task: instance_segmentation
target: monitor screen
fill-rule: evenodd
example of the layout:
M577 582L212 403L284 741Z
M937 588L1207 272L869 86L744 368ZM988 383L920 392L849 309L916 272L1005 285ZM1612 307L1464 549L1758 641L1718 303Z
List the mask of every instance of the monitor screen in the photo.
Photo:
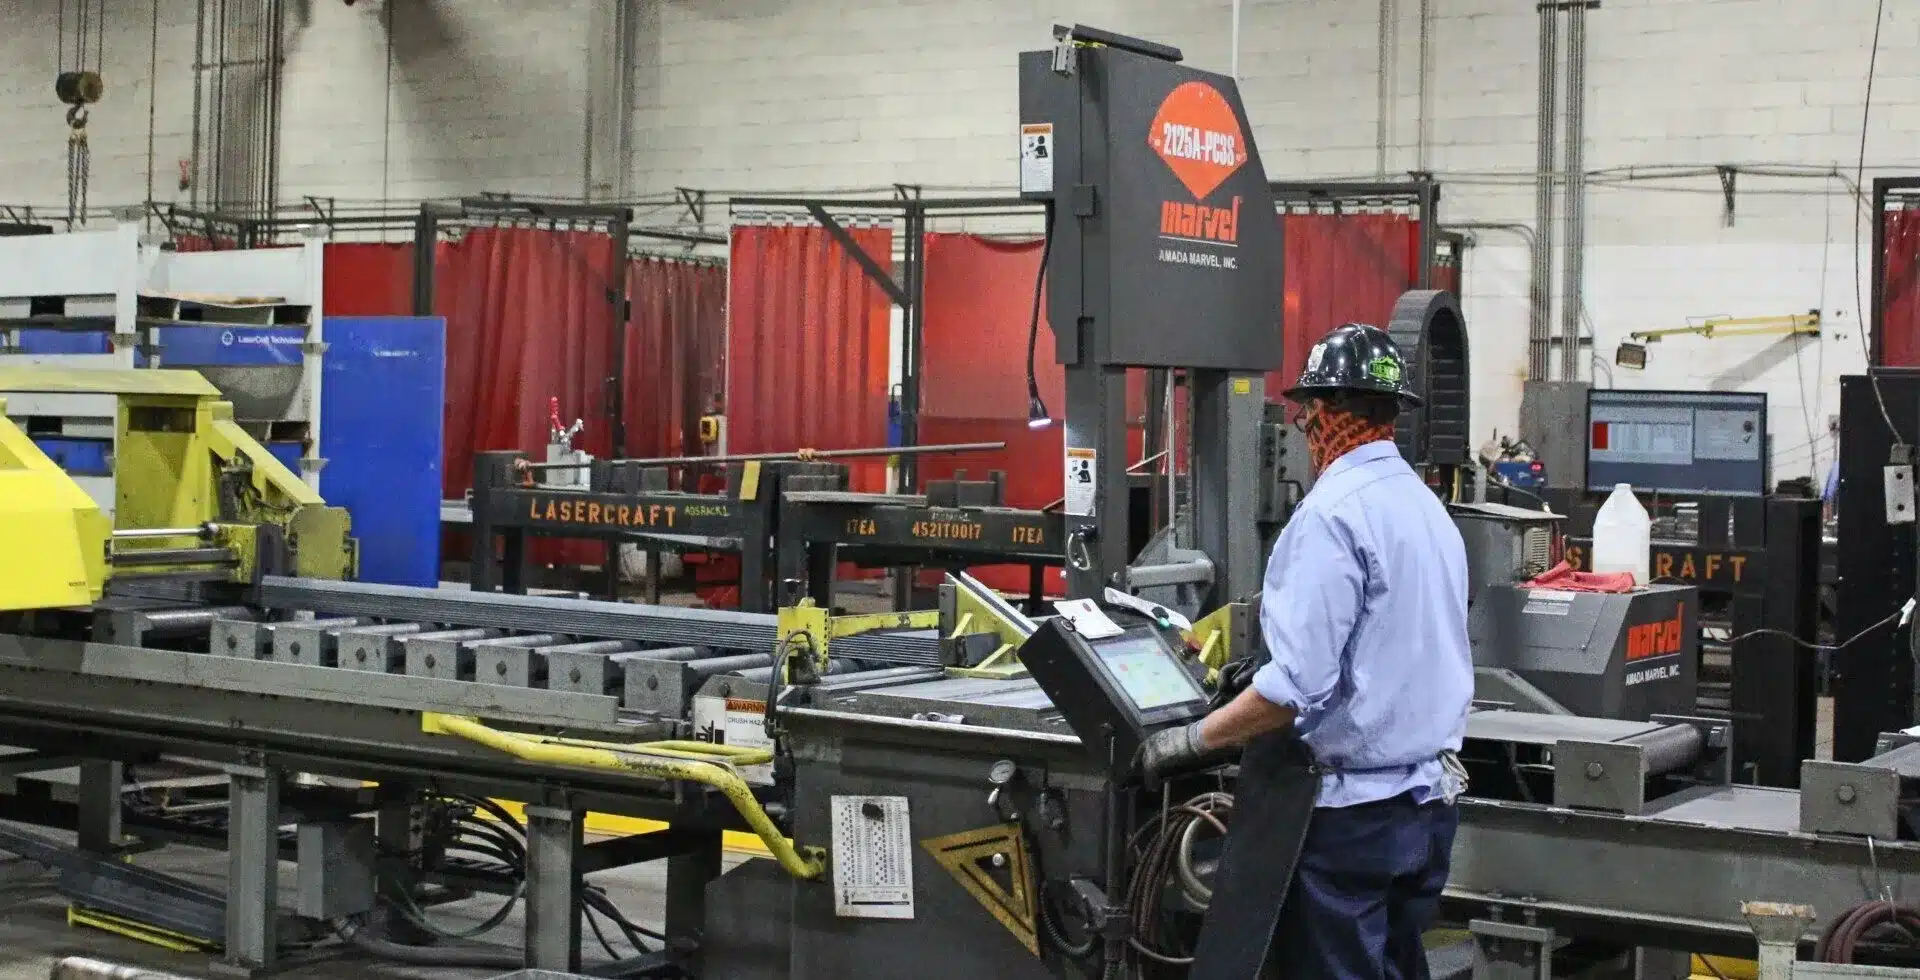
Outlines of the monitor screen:
M1594 491L1606 491L1623 482L1640 489L1684 494L1757 495L1766 493L1768 473L1766 414L1767 399L1765 393L1644 391L1593 389L1589 395L1587 488Z
M1187 670L1157 638L1150 634L1130 633L1108 642L1097 643L1094 648L1110 676L1123 694L1142 712L1205 699L1206 694Z

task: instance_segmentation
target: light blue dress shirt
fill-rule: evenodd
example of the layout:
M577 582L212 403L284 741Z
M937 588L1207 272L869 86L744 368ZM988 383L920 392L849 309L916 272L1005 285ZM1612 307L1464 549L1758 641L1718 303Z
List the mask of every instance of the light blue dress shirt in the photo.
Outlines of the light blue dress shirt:
M1269 559L1264 579L1261 624L1271 661L1256 671L1252 687L1269 701L1297 709L1296 728L1326 772L1317 806L1344 807L1392 798L1410 790L1420 803L1447 795L1440 753L1460 749L1473 693L1473 671L1467 628L1467 572L1463 541L1448 512L1388 441L1375 441L1349 451L1326 468L1288 522Z

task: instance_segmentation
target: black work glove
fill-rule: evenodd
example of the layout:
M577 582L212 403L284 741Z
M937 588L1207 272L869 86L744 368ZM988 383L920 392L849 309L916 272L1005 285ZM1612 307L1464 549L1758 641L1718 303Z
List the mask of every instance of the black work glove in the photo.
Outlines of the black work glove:
M1217 709L1232 701L1243 691L1252 684L1252 680L1260 665L1248 657L1227 663L1221 668L1216 688L1210 700L1211 707Z
M1201 738L1201 720L1187 725L1160 730L1143 742L1139 751L1139 768L1144 779L1151 785L1164 777L1201 768L1220 757L1223 753L1207 750Z

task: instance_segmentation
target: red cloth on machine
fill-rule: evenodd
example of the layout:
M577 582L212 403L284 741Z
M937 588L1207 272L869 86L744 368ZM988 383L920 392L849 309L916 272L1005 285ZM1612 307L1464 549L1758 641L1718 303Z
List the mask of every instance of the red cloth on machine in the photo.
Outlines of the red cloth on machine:
M1562 561L1557 566L1526 583L1527 587L1554 589L1564 591L1606 593L1624 593L1633 591L1635 587L1632 572L1599 573L1579 571L1566 561Z

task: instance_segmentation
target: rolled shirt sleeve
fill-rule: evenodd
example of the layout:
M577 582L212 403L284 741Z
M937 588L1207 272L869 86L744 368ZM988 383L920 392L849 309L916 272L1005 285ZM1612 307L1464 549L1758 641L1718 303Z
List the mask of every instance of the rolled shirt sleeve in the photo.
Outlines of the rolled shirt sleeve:
M1251 685L1265 700L1295 709L1301 726L1309 728L1315 715L1333 695L1342 675L1344 651L1360 614L1366 582L1365 570L1351 530L1317 510L1299 512L1287 527L1268 562L1263 585L1261 627L1271 660L1256 671Z

